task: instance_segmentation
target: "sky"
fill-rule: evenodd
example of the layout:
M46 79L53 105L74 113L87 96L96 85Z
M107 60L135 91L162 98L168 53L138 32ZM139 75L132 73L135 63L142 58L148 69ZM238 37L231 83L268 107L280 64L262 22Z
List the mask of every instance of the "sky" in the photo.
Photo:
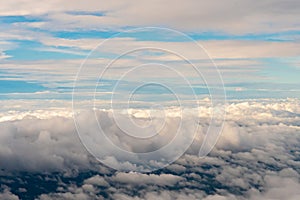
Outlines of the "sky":
M296 0L263 0L254 2L249 0L202 1L156 0L74 1L15 0L0 2L0 199L203 199L207 200L240 199L300 199L300 151L299 147L300 89L300 2Z
M94 56L100 61L94 61L102 67L106 65L106 59L111 59L118 56L120 46L127 45L134 47L140 46L159 45L176 50L192 51L190 59L202 70L201 61L204 57L201 52L195 50L190 47L191 39L200 44L204 48L220 70L226 89L229 98L276 98L299 97L299 77L299 42L298 1L264 1L254 4L250 1L239 2L231 1L221 4L215 1L207 2L188 1L184 5L174 2L174 7L169 10L168 1L153 2L137 1L128 2L118 1L111 3L94 1L84 4L80 1L65 2L55 1L48 3L32 1L9 2L2 3L0 13L1 33L0 38L1 50L1 81L0 85L1 99L20 99L19 93L32 93L25 98L51 98L68 99L74 80L74 76L78 71L79 67L90 52L106 39L113 38L119 42L109 41L110 48L98 48L99 54ZM132 29L145 27L169 28L184 33L188 38L175 33L171 34L166 30L146 30L135 33L123 33ZM178 59L170 57L160 57L161 62L173 62L173 66L181 63ZM148 58L147 62L156 61L160 58L154 54L155 58ZM37 92L49 92L45 95L35 94ZM32 4L36 8L31 10ZM11 87L8 91L7 84ZM136 57L130 58L136 61Z

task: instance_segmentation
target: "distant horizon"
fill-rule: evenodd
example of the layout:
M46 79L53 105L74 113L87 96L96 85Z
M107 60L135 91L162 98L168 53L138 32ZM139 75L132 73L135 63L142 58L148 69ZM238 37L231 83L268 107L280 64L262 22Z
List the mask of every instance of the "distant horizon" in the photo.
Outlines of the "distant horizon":
M65 199L92 200L96 199L129 200L187 199L220 200L267 200L276 199L293 200L300 199L300 0L277 0L245 1L229 0L221 1L173 0L147 1L143 0L89 1L76 0L70 1L13 0L0 2L0 200L36 200Z

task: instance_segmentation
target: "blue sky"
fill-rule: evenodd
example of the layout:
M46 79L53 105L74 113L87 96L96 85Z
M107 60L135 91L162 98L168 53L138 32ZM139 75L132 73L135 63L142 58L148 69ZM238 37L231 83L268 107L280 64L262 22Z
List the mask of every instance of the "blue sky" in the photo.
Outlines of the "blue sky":
M0 38L1 53L0 60L2 66L0 77L0 90L2 98L12 98L11 93L32 93L32 99L36 92L49 91L62 94L64 99L69 95L74 78L81 63L97 45L105 39L113 37L121 40L120 45L148 44L152 42L166 44L188 49L188 39L179 35L155 31L142 31L135 33L124 33L117 35L121 32L148 26L175 29L185 34L205 47L221 71L229 98L273 98L300 97L300 92L298 88L299 82L300 45L299 41L300 35L300 30L298 22L284 14L273 15L272 8L262 10L256 9L254 13L249 12L253 9L249 3L249 11L245 11L244 18L237 18L238 14L234 7L239 5L231 4L225 10L231 11L232 18L216 18L216 10L212 16L207 12L201 21L201 14L190 15L186 13L180 13L180 7L175 7L167 16L174 19L169 21L167 17L159 14L160 20L152 16L147 19L148 7L135 3L119 11L119 7L125 6L120 2L115 4L99 5L101 4L81 6L75 2L67 8L56 8L55 4L47 6L40 5L40 10L32 11L25 5L16 10L8 4L4 6L0 16L1 33ZM117 45L110 49L100 49L100 53L96 55L97 59L114 59L118 54ZM126 14L126 9L140 9L145 11L137 14L141 18L134 18ZM267 16L263 19L255 21L263 12ZM172 60L159 60L164 63L172 63ZM176 67L181 64L174 60ZM137 59L134 56L127 59ZM108 93L112 88L106 88ZM197 56L192 57L197 61ZM133 85L136 80L131 80ZM200 92L195 86L195 91ZM195 12L192 8L191 13ZM212 6L208 3L208 7Z
M2 0L0 6L0 199L141 199L186 199L221 200L300 199L300 169L299 165L300 145L300 0L208 0L115 0L111 1L91 0L16 0L8 1Z

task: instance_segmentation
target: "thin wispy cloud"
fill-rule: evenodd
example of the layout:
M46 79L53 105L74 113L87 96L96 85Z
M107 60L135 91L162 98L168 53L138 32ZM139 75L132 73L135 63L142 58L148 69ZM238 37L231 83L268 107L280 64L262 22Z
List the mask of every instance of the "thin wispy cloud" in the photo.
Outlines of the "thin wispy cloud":
M300 4L298 0L227 1L167 0L102 1L17 0L0 2L0 199L35 199L39 200L58 199L198 199L210 200L265 199L300 199L300 151L299 147L300 137L300 92L299 88L300 60Z

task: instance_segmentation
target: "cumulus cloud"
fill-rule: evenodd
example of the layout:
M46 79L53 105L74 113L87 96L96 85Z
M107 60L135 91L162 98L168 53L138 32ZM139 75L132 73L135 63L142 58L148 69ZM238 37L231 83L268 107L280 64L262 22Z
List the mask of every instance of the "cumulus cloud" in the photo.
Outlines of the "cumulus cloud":
M299 136L299 100L293 99L286 100L259 100L245 102L235 101L230 103L227 107L227 118L223 133L213 151L205 158L198 158L199 145L204 137L197 137L190 149L176 161L167 167L151 173L125 172L117 172L101 164L86 152L76 135L73 119L67 116L63 117L52 116L47 119L26 118L1 122L0 154L1 166L0 180L2 185L1 194L4 197L15 199L31 194L32 187L30 181L38 180L41 186L34 189L34 198L41 199L157 199L272 199L298 199L300 189ZM207 106L207 112L201 112L200 128L204 130L208 126L209 109ZM115 140L118 142L122 141L125 148L141 148L139 144L131 143L125 140ZM45 191L43 184L48 185L50 180L53 187ZM109 130L113 131L114 123L105 123ZM123 164L118 159L114 158L115 164ZM102 112L99 119L106 120L105 116ZM135 167L132 163L128 162L126 167ZM82 118L90 118L90 115L83 115ZM85 124L93 131L91 124Z
M1 168L12 169L30 170L37 171L44 170L69 168L71 166L83 166L87 164L88 157L84 150L82 149L79 141L75 134L74 125L70 119L62 118L58 117L46 120L41 120L33 117L28 119L25 117L23 120L10 122L5 122L1 123L1 150L0 152L2 161Z
M109 186L109 183L102 177L98 175L94 176L85 180L84 183L92 185L107 187Z
M6 188L5 190L4 188L4 191L0 193L0 199L13 200L19 200L19 197L13 194Z
M130 172L132 173L117 173L113 178L112 176L112 180L117 182L135 185L149 185L147 184L154 185L165 186L169 185L173 185L178 182L185 179L183 177L177 176L170 174L160 174L162 175L151 174L147 175L147 174L134 173Z

